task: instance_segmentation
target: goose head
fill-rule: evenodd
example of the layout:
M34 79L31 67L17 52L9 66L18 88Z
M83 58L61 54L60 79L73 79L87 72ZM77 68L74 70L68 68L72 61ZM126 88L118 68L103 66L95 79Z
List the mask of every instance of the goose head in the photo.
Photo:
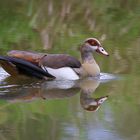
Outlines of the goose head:
M110 56L109 55L102 46L100 42L95 38L87 38L84 42L84 43L81 49L81 52L87 52L85 53L96 52L102 54L106 56Z

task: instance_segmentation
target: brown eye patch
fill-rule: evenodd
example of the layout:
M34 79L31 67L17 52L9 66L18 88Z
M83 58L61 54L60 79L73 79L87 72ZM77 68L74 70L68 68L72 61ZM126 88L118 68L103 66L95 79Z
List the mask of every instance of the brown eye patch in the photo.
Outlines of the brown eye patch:
M92 39L87 40L88 43L93 46L98 46L99 45L97 41Z

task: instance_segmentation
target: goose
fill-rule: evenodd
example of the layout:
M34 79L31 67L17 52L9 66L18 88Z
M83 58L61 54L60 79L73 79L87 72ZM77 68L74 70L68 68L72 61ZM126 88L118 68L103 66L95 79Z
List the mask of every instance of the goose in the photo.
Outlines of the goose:
M7 55L9 56L0 56L0 63L4 70L10 74L10 75L15 76L21 74L43 79L52 79L77 80L83 77L95 77L100 75L100 68L98 64L96 62L93 56L93 53L96 52L100 54L102 54L106 56L110 56L109 55L102 46L100 42L95 38L87 38L83 43L80 48L81 56L81 63L79 60L74 57L67 54L55 54L39 53L27 51L13 50L8 52Z

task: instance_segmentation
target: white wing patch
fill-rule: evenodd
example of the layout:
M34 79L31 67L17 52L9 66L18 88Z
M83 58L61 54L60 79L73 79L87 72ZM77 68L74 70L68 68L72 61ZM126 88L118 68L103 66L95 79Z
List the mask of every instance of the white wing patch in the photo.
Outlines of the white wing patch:
M64 67L56 69L50 68L51 67L46 67L42 66L43 71L44 70L47 70L50 74L56 77L56 79L61 80L63 79L68 80L78 80L79 78L79 76L75 73L73 69L68 67Z

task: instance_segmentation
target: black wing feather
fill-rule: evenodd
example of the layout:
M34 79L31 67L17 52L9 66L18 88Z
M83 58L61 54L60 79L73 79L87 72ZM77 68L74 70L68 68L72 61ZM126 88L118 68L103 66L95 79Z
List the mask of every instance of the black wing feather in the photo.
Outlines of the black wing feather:
M14 64L18 71L18 72L26 75L33 76L38 78L42 78L41 79L45 76L51 78L56 78L50 74L46 71L43 70L39 67L25 60L17 58L15 58L7 56L0 56L0 60L8 62Z

